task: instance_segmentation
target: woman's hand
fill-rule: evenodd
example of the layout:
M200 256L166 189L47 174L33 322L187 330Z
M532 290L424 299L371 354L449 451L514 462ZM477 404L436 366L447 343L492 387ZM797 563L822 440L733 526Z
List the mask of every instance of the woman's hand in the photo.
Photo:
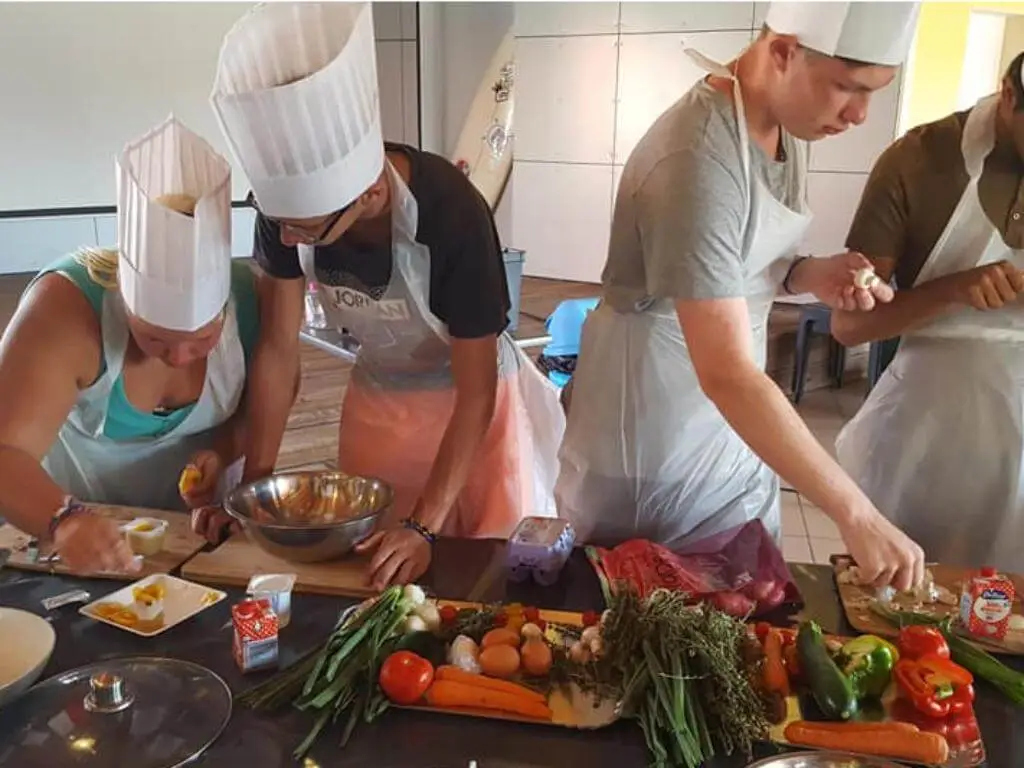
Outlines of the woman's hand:
M68 517L59 523L55 531L53 544L63 563L73 571L82 573L99 572L138 572L140 565L127 544L118 524L112 520L88 511L83 511Z
M789 283L789 289L794 293L811 293L823 303L834 309L848 311L869 311L875 308L876 302L887 303L892 301L895 293L889 284L873 275L872 263L862 254L855 252L847 252L823 258L816 257L806 258L795 265ZM860 274L874 279L863 280L857 279Z
M179 492L189 509L194 510L217 503L216 494L225 469L223 461L218 453L212 450L202 450L194 454L182 472L179 481Z
M374 588L381 591L393 584L407 584L413 582L426 572L431 560L432 550L430 543L419 533L406 527L377 532L356 546L356 552L363 554L374 552L370 562L371 582Z

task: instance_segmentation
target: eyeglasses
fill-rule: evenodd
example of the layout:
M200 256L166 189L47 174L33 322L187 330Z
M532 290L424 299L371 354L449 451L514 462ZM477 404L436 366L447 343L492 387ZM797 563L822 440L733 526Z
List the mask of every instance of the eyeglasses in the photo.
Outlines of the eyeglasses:
M330 233L345 214L352 208L356 201L353 201L346 206L331 214L319 232L314 234L305 229L265 215L263 216L287 231L307 245L312 245L322 242ZM246 204L261 213L258 206L254 193L250 190L246 198Z

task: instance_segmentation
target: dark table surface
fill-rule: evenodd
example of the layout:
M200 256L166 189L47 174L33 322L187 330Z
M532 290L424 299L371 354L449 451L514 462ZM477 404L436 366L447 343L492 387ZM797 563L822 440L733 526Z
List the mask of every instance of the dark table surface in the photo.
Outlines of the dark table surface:
M364 766L376 768L465 768L474 760L479 768L560 768L574 764L597 768L640 768L649 764L641 731L633 722L622 722L598 731L575 732L550 726L524 725L391 709L373 725L360 724L345 751L339 750L335 733L323 733L307 767ZM5 568L0 571L0 605L24 609L48 617L57 632L57 644L43 678L100 660L129 655L162 655L195 661L218 673L236 693L265 678L262 674L241 675L231 655L230 606L244 594L240 589L227 589L230 598L154 638L143 638L84 617L74 604L47 614L39 601L70 589L85 588L96 599L123 586L117 582L34 574ZM603 602L598 581L582 552L577 549L557 584L549 588L506 583L498 567L504 544L493 541L444 540L439 542L434 565L423 582L443 598L491 601L506 600L545 608L578 611L602 609ZM207 768L239 764L251 768L292 768L292 749L304 738L311 724L309 716L295 711L265 716L237 707L224 733L195 765ZM992 768L1024 765L1024 715L999 694L981 684L976 709ZM293 595L292 623L281 632L282 662L287 663L323 640L342 610L355 600L309 595ZM805 615L817 619L829 632L852 633L840 610L830 567L793 565L793 573L806 602ZM747 764L743 758L718 758L707 768L739 768ZM767 756L779 750L768 745L757 756Z

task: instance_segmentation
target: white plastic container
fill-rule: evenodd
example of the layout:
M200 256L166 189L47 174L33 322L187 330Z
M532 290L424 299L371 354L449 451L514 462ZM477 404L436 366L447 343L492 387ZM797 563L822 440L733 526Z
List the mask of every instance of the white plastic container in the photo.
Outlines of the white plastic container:
M290 623L291 609L291 595L297 576L293 574L259 574L251 577L247 589L247 595L254 599L264 599L268 600L272 609L278 618L278 624L281 629Z

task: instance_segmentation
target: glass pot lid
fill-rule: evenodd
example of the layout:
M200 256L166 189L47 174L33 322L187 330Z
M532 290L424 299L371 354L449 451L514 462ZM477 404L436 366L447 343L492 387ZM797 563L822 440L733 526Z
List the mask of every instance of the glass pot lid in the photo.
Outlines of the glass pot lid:
M57 768L86 766L93 768L177 768L196 758L213 743L225 727L231 715L232 695L226 683L212 671L191 662L159 657L138 657L105 660L60 674L42 682L0 710L0 765L4 768Z

